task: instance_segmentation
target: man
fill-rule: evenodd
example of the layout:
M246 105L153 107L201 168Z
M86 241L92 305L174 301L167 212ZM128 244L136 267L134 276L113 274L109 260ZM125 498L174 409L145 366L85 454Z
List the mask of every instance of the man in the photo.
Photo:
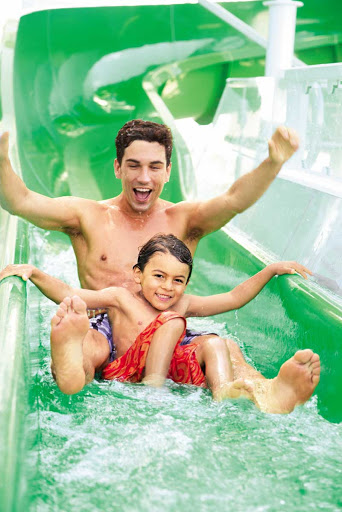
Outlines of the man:
M140 247L157 232L172 233L186 243L193 255L199 241L204 236L221 228L237 214L244 211L258 200L276 177L282 166L298 148L298 137L294 132L284 127L278 128L269 141L269 156L253 171L241 177L223 194L207 201L172 203L160 199L164 184L169 181L171 170L172 137L169 129L164 125L140 120L134 120L125 124L116 137L117 157L114 163L115 176L122 181L122 192L116 197L99 202L73 197L49 198L29 190L12 169L8 155L8 133L3 134L0 140L0 205L10 213L21 217L43 229L62 231L69 236L76 256L79 278L82 287L96 290L112 286L123 286L136 291L132 270ZM106 361L110 357L108 345L97 332L87 342L91 361L88 381L99 366L99 361ZM110 327L103 314L93 321L94 327L104 334L111 344ZM127 351L128 345L117 349L118 357Z

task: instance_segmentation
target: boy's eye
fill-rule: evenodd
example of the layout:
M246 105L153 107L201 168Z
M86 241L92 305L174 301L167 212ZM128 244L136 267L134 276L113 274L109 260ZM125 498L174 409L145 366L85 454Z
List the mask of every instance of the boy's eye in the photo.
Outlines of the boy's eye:
M155 277L160 278L162 278L164 276L160 274L155 274Z
M176 282L182 284L183 284L183 280L181 279L175 279Z

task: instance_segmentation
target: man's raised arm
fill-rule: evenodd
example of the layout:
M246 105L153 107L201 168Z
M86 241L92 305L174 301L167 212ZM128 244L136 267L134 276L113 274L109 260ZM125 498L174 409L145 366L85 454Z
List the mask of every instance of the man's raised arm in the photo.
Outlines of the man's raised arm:
M78 229L80 224L78 214L78 204L80 200L72 197L56 198L50 198L29 190L21 179L16 174L12 168L8 153L8 143L9 135L6 131L0 138L0 206L11 214L19 216L44 229L61 230L68 229Z
M221 195L208 201L198 202L191 214L188 228L189 232L198 229L203 236L219 229L232 219L235 215L244 211L254 204L265 192L278 174L283 164L292 156L299 146L299 139L296 132L283 126L277 129L268 143L269 149L269 155L257 168L241 177L230 187L228 191Z

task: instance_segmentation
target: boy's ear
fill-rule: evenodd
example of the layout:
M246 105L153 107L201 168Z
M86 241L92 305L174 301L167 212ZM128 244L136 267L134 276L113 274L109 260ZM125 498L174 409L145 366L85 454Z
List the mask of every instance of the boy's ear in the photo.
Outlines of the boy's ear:
M140 284L141 284L141 270L137 267L136 266L133 270L134 274L134 279L135 283Z

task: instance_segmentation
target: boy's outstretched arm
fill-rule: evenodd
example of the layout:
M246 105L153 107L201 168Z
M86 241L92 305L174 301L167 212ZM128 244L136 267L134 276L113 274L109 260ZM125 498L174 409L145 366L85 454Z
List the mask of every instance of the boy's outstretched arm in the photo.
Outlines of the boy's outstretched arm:
M269 265L261 271L239 285L229 292L206 297L194 296L193 295L187 296L189 301L188 308L186 316L210 316L240 308L252 300L275 275L292 274L298 273L307 280L307 274L312 275L311 271L302 265L294 261L283 261L285 262L274 263Z
M71 295L73 288L62 281L43 272L32 265L28 264L14 264L6 266L0 273L0 281L10 276L16 276L21 277L24 281L31 280L34 285L47 297L54 302L59 303L67 296L73 296Z
M121 289L113 287L97 291L71 287L62 281L43 272L32 265L27 264L9 265L0 272L0 282L5 278L11 276L19 276L25 281L29 280L47 297L54 302L58 304L66 297L71 297L77 295L86 302L88 308L107 308L115 305L117 296Z
M284 164L297 150L299 146L299 138L295 131L284 126L279 126L268 142L269 150L269 156L255 169L239 178L226 192L210 200L196 203L190 212L188 223L188 232L199 232L201 237L219 229L232 219L235 215L244 211L256 202L265 192L274 180Z

